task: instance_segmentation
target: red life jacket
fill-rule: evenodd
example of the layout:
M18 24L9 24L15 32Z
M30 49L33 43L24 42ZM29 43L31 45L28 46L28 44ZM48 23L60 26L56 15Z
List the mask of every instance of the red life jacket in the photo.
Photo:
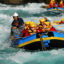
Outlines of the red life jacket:
M63 2L61 3L60 1L59 6L61 8L63 8L64 3Z
M64 22L62 21L58 24L64 24Z
M50 8L55 7L56 7L56 3L54 1L52 6L52 3L49 4Z
M40 28L36 30L36 33L41 33L42 32L42 28L41 30Z
M56 7L56 3L54 1L53 3L53 7Z
M57 30L53 27L49 30L51 31L55 31Z
M64 0L63 2L63 7L64 5Z
M24 29L22 32L22 35L20 36L25 37L29 36L29 34L28 29Z
M63 4L60 4L59 7L62 8L63 8Z

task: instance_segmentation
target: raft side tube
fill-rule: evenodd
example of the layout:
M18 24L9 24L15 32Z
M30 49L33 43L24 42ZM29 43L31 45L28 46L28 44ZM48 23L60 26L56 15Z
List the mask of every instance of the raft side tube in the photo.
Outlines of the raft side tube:
M43 34L42 38L44 43L45 47L50 47L50 45L48 44L53 43L50 41L53 41L54 43L59 41L64 42L64 34L62 33L54 32L50 32L47 34ZM15 47L19 48L27 46L31 47L28 45L32 44L30 45L34 44L37 45L37 43L40 44L38 43L42 44L40 42L40 38L38 38L37 39L36 34L34 34L25 38L20 39L16 42L19 44ZM55 40L56 40L57 41L55 41Z
M52 11L56 10L60 11L64 11L64 8L57 7L59 8L48 8L48 11Z

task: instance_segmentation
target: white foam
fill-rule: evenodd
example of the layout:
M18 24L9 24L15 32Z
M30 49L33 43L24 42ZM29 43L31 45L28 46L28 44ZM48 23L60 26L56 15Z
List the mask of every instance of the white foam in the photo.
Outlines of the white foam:
M51 55L62 56L64 56L64 52L63 49L57 49L59 50L54 50L50 51Z
M60 50L55 50L47 51L43 52L45 51L41 52L34 52L32 53L28 52L24 52L21 50L12 56L10 56L6 59L11 60L19 64L23 64L29 62L35 62L33 63L37 62L41 63L40 62L46 63L49 62L49 63L53 61L55 61L55 59L58 59L64 56L64 52L63 49L58 49ZM45 60L46 60L46 61L45 62ZM50 62L50 60L51 60L51 61Z
M1 14L0 15L0 50L3 49L4 49L9 46L7 44L7 39L9 39L10 30L11 24L11 20L12 20L10 16L9 15Z
M46 9L40 7L46 4L42 3L38 3L40 4L34 3L29 3L25 6L21 5L17 6L13 6L13 7L9 5L7 6L4 5L4 7L0 7L0 10L21 10L26 11L30 13L39 13L45 11ZM41 11L42 10L44 11Z

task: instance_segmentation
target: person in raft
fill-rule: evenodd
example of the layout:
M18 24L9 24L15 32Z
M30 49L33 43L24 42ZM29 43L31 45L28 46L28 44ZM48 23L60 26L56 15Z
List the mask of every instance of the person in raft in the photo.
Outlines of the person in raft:
M26 37L32 35L32 34L36 33L36 26L34 22L32 21L26 21L24 27L23 31L22 32L21 37Z
M56 3L55 0L51 0L49 4L48 8L55 8L56 7Z
M54 20L52 24L52 25L56 25L59 24L59 21Z
M44 17L44 18L46 22L49 21L47 22L51 21L46 17Z
M56 29L51 25L49 21L45 21L47 20L45 18L41 18L43 19L40 19L40 23L37 24L37 27L33 21L29 21L25 22L25 25L21 35L21 37L26 37L34 34L35 33L41 33L45 32L43 33L51 31L56 31Z
M63 17L59 23L60 24L64 24L64 19Z
M64 0L63 2L63 8L64 6Z
M40 23L39 28L37 31L38 33L38 31L42 32L46 32L46 30L45 26L46 26L45 22L47 22L45 18L41 18L43 19L40 19Z
M64 6L63 0L61 0L58 6L58 7L63 8L64 8L63 6Z
M36 29L37 33L40 32L40 33L42 32L46 33L45 32L53 31L57 31L56 30L51 24L48 20L47 22L45 18L41 18L43 19L40 19L40 23L37 24L37 31Z
M23 31L22 32L21 37L26 37L30 35L28 31L29 31L30 21L26 21L24 27Z
M16 32L21 32L21 28L22 30L24 26L24 22L23 19L18 17L18 13L15 12L13 16L13 20L14 19L11 25L12 25L11 30L11 38L12 40L15 36L15 31L16 33L17 36L19 34Z
M30 27L29 31L28 31L30 35L34 35L32 34L36 33L36 26L34 22L32 20L30 23Z

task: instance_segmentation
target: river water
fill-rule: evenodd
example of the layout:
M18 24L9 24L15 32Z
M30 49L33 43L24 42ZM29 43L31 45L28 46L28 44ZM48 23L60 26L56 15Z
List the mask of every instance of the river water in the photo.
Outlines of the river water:
M54 19L55 20L60 20L63 16L64 18L64 12L59 11L61 12L50 12L43 8L41 7L46 4L42 3L38 3L40 4L34 3L28 3L27 5L23 5L15 6L10 5L0 4L0 64L64 64L64 49L52 50L43 52L41 51L29 52L31 51L27 52L29 51L25 51L21 49L13 48L9 46L10 44L9 38L10 36L10 32L11 24L13 19L12 16L14 12L17 12L19 15L19 17L22 17L24 21L31 21L29 20L36 22L34 23L38 23L40 18L44 17L48 17L49 21L50 19L52 23ZM54 26L58 29L64 31L64 26L62 25L60 26L56 25L58 26Z

